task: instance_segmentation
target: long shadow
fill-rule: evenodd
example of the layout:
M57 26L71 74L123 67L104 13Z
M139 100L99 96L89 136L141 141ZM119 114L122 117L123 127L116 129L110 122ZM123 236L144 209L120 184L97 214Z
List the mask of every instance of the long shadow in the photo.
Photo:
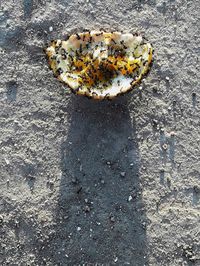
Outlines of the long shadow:
M131 119L127 105L127 100L125 96L111 102L96 102L80 97L72 97L71 106L71 122L66 140L62 145L61 150L61 161L62 175L60 186L59 196L55 219L56 225L56 249L53 256L54 263L60 265L104 265L148 265L146 250L146 236L145 229L142 225L142 221L145 217L145 212L143 207L139 177L139 167L140 161L138 148L136 137L135 121Z

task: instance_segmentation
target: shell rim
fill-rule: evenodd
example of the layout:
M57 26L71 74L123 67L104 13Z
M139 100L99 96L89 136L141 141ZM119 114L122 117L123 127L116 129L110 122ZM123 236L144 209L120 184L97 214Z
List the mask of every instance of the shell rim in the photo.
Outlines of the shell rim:
M72 93L76 95L83 96L87 97L89 99L93 99L98 101L105 100L111 100L121 95L122 96L125 94L129 93L132 91L134 87L138 86L141 82L149 73L154 63L154 59L153 54L154 56L154 48L152 43L150 43L151 45L151 57L150 61L146 70L136 82L134 81L132 81L126 91L120 92L113 96L107 95L104 96L98 95L96 93L90 94L88 90L84 93L80 93L79 88L75 89L74 89L68 84L62 81L53 71L49 62L49 58L46 51L49 46L48 42L43 49L44 52L46 56L47 62L48 60L49 69L52 70L54 78L55 77L61 83L68 87ZM132 32L114 31L108 31L101 29L99 31L107 33L111 33L118 32L123 34L127 33L131 33L134 36L140 36L147 41L148 41L148 39L138 32L132 33ZM77 33L75 32L71 33L73 34L67 34L67 35L64 39L64 41L66 41L71 37L69 36L74 35ZM82 30L82 34L83 32L87 32L89 33L93 30ZM49 43L50 43L56 40L51 40ZM135 84L131 84L134 82L135 82Z

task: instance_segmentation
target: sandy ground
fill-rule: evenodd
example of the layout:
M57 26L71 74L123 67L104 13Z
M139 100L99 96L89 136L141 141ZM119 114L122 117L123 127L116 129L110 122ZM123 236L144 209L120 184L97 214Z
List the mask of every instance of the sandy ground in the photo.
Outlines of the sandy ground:
M1 30L0 37L1 50L0 109L0 265L141 265L185 265L195 266L200 265L200 123L199 117L200 101L199 89L200 71L199 61L200 49L200 4L199 0L140 1L106 0L55 1L31 0L9 1L2 0L0 15ZM70 33L84 28L93 29L123 30L132 32L141 31L155 47L155 61L150 73L140 86L127 95L110 102L96 102L73 95L54 78L43 55L42 49L47 41L56 38L63 38Z

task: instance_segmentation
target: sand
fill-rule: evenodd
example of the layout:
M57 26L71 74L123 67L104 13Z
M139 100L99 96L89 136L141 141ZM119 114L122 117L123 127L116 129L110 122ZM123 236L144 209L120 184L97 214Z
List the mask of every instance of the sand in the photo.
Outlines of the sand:
M0 265L131 265L135 266L180 265L200 265L200 118L199 82L200 78L199 56L200 36L199 24L200 4L198 0L188 1L180 0L158 1L102 1L98 0L78 1L38 1L26 0L20 1L2 0L0 15L1 76L0 83ZM52 39L63 38L74 32L81 31L85 28L89 29L120 30L130 32L142 32L155 48L154 63L149 75L132 92L113 101L95 102L84 97L72 95L69 90L55 79L49 69L42 50L46 43Z

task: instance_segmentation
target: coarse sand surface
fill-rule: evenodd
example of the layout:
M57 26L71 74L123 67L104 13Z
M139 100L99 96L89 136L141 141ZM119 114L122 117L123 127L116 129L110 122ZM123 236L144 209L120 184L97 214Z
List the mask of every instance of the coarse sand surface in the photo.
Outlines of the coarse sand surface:
M1 0L0 5L0 191L0 265L25 266L45 265L54 266L88 265L175 266L200 266L200 87L200 66L199 62L200 50L200 0L151 0L147 1L99 0L46 0ZM153 45L155 50L153 66L148 76L127 95L119 97L112 101L95 102L84 97L73 95L66 86L58 82L49 68L42 48L52 39L63 39L69 34L86 29L93 30L103 29L108 31L141 32Z

